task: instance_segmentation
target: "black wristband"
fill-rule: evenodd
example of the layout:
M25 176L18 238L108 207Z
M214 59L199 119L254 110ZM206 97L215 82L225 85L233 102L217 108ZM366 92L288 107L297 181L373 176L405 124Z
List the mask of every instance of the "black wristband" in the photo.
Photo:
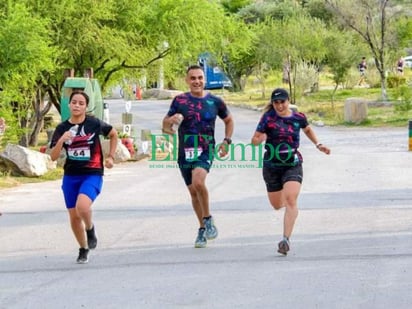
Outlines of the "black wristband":
M226 137L222 140L224 141L228 144L230 145L232 142L231 138L227 137Z

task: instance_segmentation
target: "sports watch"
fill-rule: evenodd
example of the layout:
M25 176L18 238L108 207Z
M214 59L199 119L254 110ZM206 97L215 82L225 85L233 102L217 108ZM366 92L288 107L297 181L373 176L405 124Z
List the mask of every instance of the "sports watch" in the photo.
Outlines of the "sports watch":
M224 141L228 144L230 145L232 143L232 139L230 137L226 137L222 140Z

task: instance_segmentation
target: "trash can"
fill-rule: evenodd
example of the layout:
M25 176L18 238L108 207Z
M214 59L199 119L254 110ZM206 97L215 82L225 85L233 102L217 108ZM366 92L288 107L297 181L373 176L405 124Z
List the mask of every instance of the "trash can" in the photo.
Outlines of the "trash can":
M85 92L89 97L89 102L87 110L87 114L92 115L102 120L103 118L103 98L101 92L100 86L97 80L88 78L70 77L65 80L62 90L61 105L61 120L63 121L67 120L70 116L69 103L70 96L73 91L77 90L81 90Z

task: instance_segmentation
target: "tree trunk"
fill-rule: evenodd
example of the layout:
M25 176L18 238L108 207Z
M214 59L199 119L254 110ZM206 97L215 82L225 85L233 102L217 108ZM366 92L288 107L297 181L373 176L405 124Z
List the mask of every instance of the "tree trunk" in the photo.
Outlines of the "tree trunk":
M384 72L380 72L381 82L381 91L382 99L383 101L387 101L388 99L386 87L386 78Z

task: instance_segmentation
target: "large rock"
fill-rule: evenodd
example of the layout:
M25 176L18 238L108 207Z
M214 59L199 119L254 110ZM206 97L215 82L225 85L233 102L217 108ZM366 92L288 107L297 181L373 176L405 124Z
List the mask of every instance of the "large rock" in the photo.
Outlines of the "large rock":
M129 151L125 145L123 145L120 139L118 139L118 143L116 151L114 158L115 163L123 162L127 161L131 159L131 155ZM102 147L103 153L105 157L107 156L109 152L110 140L103 140L102 143Z
M48 171L56 168L56 162L53 162L48 154L44 154L40 152L31 150L27 148L18 145L8 144L4 152L0 154L0 157L8 168L15 174L23 175L29 177L36 177L44 175Z
M358 124L367 119L368 105L368 101L361 98L349 98L345 101L344 112L344 120L347 122Z
M144 97L147 97L159 99L159 100L170 99L174 98L175 96L180 94L184 92L176 90L174 90L162 89L154 88L153 89L149 89L147 90L143 93Z

